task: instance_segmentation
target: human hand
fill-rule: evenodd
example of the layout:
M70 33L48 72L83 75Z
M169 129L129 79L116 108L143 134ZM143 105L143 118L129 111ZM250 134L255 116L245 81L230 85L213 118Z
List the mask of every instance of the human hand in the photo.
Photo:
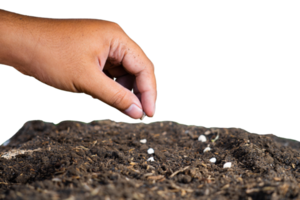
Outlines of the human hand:
M37 18L20 15L1 11L0 18L4 21L0 23L0 32L5 34L0 42L5 43L2 39L13 41L12 44L5 44L9 47L10 51L6 53L6 57L1 56L6 51L0 48L0 61L4 64L11 65L24 74L34 77L42 82L59 89L74 92L83 92L112 106L131 117L137 119L141 117L143 110L149 118L154 115L157 92L153 65L139 46L127 36L125 32L116 24L111 22L99 20L77 19L62 19L64 20ZM2 30L5 24L10 27L5 30L15 34L11 35Z

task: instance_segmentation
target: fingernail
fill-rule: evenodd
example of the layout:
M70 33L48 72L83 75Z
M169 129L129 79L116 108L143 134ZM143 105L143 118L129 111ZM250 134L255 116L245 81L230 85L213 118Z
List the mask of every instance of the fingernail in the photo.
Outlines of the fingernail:
M141 117L143 113L143 112L137 105L133 104L131 104L130 107L125 110L124 113L133 118L137 119Z

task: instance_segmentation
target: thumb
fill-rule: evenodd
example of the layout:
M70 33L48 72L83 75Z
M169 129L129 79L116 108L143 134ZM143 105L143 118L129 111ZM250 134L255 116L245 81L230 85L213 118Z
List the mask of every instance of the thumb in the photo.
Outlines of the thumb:
M108 77L100 70L96 70L94 73L90 73L86 80L83 81L78 88L82 91L98 99L119 110L125 114L135 119L138 119L142 117L143 113L141 104L138 98L129 90L113 80Z

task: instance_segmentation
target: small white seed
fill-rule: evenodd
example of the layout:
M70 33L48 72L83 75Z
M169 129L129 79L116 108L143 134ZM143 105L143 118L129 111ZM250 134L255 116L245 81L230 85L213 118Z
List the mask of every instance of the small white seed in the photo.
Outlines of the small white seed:
M203 134L208 135L212 132L208 130L206 131L205 132L205 133Z
M143 120L146 115L144 111L143 114L141 118L139 119L142 120Z
M211 149L208 145L203 151L204 153L210 151Z
M204 135L200 135L198 138L198 141L205 142L207 141L206 137Z
M155 160L153 159L155 158L151 157L146 160L152 162Z
M211 163L215 163L216 162L216 158L214 157L209 160Z
M59 182L63 181L59 178L56 177L51 180L54 182Z
M223 168L231 168L231 164L232 166L231 162L226 162L223 166Z
M141 139L140 142L141 143L145 144L147 141L147 139Z
M154 149L153 148L149 148L147 151L148 154L153 154L154 153Z

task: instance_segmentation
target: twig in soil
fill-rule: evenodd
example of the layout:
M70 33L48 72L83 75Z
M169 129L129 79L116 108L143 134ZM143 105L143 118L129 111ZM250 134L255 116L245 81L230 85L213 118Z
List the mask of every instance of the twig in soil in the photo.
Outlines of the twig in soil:
M147 179L154 180L159 180L165 177L162 175L158 175L156 176L148 176Z
M94 142L93 140L92 147L94 147L97 143L98 141L96 139Z
M147 165L147 170L151 169L154 170L156 170L154 169L156 168L151 165Z
M182 169L176 171L168 177L171 178L175 176L177 174L181 172L183 172L191 167L189 166L187 166Z
M177 186L174 182L170 181L169 182L172 188L180 190L185 190L187 192L193 192L193 190L189 188L183 188L179 186Z
M133 172L140 173L140 171L133 168L133 166L127 166L127 169L129 169L133 171Z

